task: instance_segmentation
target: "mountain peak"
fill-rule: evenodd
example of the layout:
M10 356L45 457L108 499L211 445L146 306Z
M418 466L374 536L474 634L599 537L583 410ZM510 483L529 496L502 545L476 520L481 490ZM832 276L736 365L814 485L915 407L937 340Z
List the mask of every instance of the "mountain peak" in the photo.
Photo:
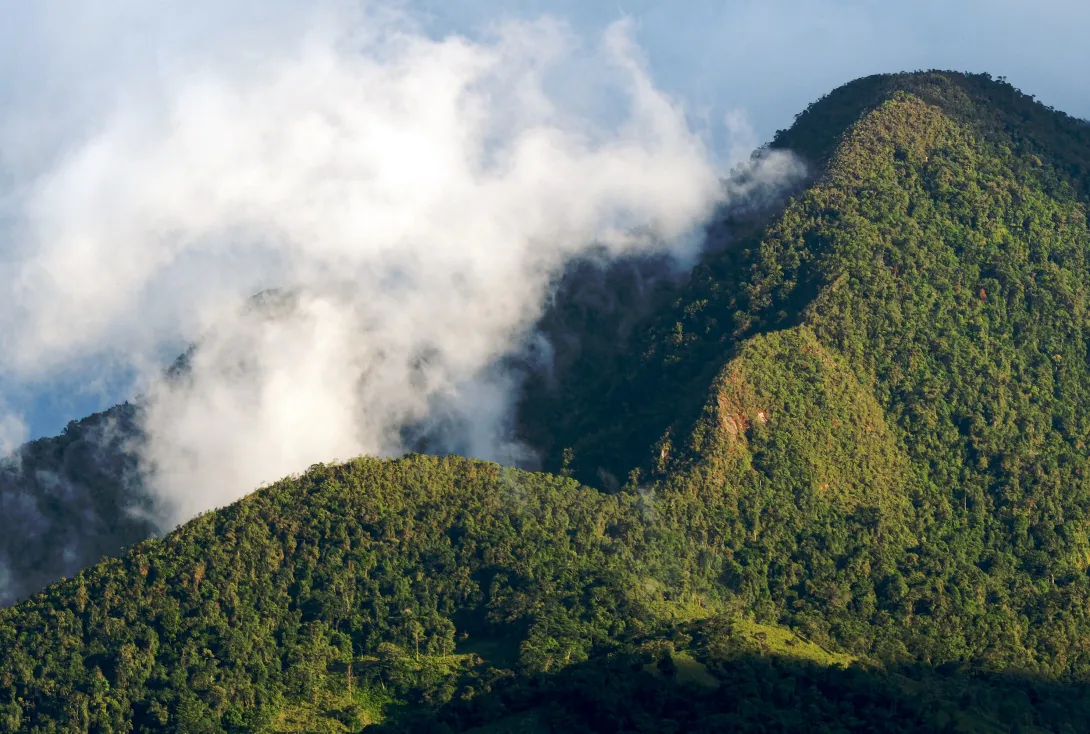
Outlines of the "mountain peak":
M869 111L898 95L910 94L940 109L953 120L969 126L977 133L995 142L1017 146L1021 152L1039 154L1054 159L1056 166L1074 179L1081 179L1090 168L1090 123L1045 105L1014 87L1002 77L994 78L988 73L972 74L953 71L932 70L867 76L848 83L826 94L796 115L794 124L789 129L777 131L770 147L791 150L819 168L823 167L848 129Z
M919 711L913 725L932 730L972 719L975 701L993 701L981 720L1021 721L1052 731L1084 724L1087 696L1058 684L1090 673L1090 575L1090 239L1088 127L985 75L928 72L868 77L837 89L808 108L772 143L810 159L813 177L777 207L739 225L716 222L703 258L686 278L651 268L575 270L540 328L560 354L549 375L530 374L519 414L523 434L559 477L458 458L358 459L339 466L317 466L78 575L0 614L0 725L14 729L172 727L176 730L355 730L399 711L439 717L453 730L534 720L562 729L570 710L551 708L542 696L585 701L588 688L605 691L588 709L609 712L611 691L661 690L698 703L668 729L735 729L734 693L757 678L792 682L770 707L787 715L820 710L796 694L849 663L847 690L881 696L855 712L862 728L886 730L903 723L903 663L942 712ZM782 662L803 652L828 670L803 672ZM632 693L624 711L669 699ZM672 704L645 720L659 724L680 709ZM1033 697L1012 695L1036 679Z

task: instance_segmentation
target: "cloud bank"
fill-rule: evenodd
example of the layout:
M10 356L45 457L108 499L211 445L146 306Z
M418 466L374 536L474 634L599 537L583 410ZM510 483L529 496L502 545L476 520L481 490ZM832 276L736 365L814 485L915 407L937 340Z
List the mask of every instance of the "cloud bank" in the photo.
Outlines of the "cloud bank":
M428 419L436 405L460 415L459 448L491 459L517 460L519 448L506 439L511 381L491 367L526 338L560 267L594 245L615 254L668 249L689 257L698 243L692 229L708 216L723 190L700 138L688 128L683 108L654 87L624 22L611 25L601 38L582 39L555 19L503 23L477 39L428 37L404 11L390 5L254 3L140 4L116 0L84 19L63 16L48 2L28 26L36 40L7 53L42 57L36 76L5 82L16 105L0 122L4 187L0 279L14 295L0 310L0 367L9 382L85 370L90 380L107 371L130 370L146 400L144 464L167 524L232 501L256 486L317 462L364 453L393 454L402 450L402 427ZM163 357L197 342L184 374L162 380ZM20 425L10 418L4 436Z

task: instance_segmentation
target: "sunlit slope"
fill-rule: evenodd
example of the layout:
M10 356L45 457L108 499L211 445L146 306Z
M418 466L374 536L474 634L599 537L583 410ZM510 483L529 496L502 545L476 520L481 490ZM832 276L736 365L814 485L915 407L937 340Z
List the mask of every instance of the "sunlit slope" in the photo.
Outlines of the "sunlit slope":
M318 466L191 522L162 540L144 543L122 558L100 564L0 614L0 726L6 731L349 732L380 724L380 731L563 731L764 730L772 720L789 727L850 723L849 730L926 731L966 721L959 731L987 731L1010 716L1049 727L1077 724L1085 717L1085 690L1038 680L970 675L959 670L890 669L745 614L732 594L707 593L708 564L716 565L716 551L698 550L674 529L678 510L699 507L666 495L661 506L637 494L605 495L567 480L464 459L415 456L396 461L358 460L339 466Z
M13 731L121 731L151 729L178 731L353 731L370 722L393 721L450 701L488 694L496 684L551 672L616 651L640 649L678 625L738 612L727 597L686 580L700 575L682 540L647 499L635 494L605 495L564 478L522 472L483 462L417 455L394 461L361 459L338 466L316 466L300 477L279 482L226 508L199 517L161 540L144 542L121 558L99 564L0 614L0 728ZM740 645L822 665L846 665L852 660L778 628L740 619L728 626ZM706 684L712 679L680 651L681 666Z
M127 730L126 722L187 732L270 725L290 700L316 700L334 675L343 681L351 663L356 689L383 686L401 698L446 699L458 689L482 685L499 673L473 663L481 654L459 654L458 646L490 641L502 669L547 670L584 659L595 645L608 645L615 636L654 625L652 605L665 603L674 584L645 582L669 567L675 576L686 560L657 557L657 545L637 496L606 496L565 479L528 474L476 461L418 456L390 462L363 459L338 467L315 467L298 480L285 480L227 508L200 517L162 540L145 542L121 559L104 562L0 614L0 728L13 731L73 726L78 730ZM438 662L422 667L421 655Z
M1085 670L1088 663L1087 486L1090 409L1086 298L1090 290L1086 207L1066 178L1039 158L990 145L935 106L901 93L869 113L846 134L823 176L768 228L755 251L758 265L745 288L746 300L761 309L733 312L736 324L761 319L761 332L737 342L711 391L702 416L688 434L673 426L652 452L651 471L673 486L689 485L714 505L734 536L747 532L751 543L732 559L733 585L753 605L778 609L795 623L849 646L888 658L907 656L933 661L957 660L1062 673ZM655 466L668 442L673 462Z
M819 177L755 235L737 238L698 267L676 298L625 344L624 369L602 374L574 369L557 391L537 393L529 408L558 399L570 415L549 434L554 457L582 480L609 489L606 477L668 503L686 495L697 499L673 520L692 546L717 553L726 570L715 579L742 597L745 605L798 626L812 636L887 659L955 660L1063 674L1087 669L1088 657L1087 435L1090 428L1087 221L1082 162L1090 160L1085 125L1029 101L1006 85L957 75L925 74L883 80L885 100L854 106L861 116L827 150L816 140L813 159L824 161ZM820 138L840 112L825 106L870 85L860 82L815 104L796 124ZM996 108L1004 88L1012 108ZM889 89L894 82L921 94ZM980 108L976 123L965 111Z

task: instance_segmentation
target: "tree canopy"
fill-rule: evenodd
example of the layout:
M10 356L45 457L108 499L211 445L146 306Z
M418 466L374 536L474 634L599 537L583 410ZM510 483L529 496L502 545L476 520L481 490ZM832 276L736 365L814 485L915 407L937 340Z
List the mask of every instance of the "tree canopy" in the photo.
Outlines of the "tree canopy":
M929 72L862 78L814 103L771 143L805 157L811 178L783 204L712 223L706 255L686 278L660 277L661 262L626 262L613 271L585 262L567 276L541 328L559 345L555 371L529 379L518 417L522 436L542 452L546 474L453 457L366 458L307 470L54 585L0 614L0 727L16 731L356 731L371 723L388 731L772 731L824 726L829 730L1072 731L1085 729L1090 652L1090 262L1090 133L1087 126L987 76ZM606 302L587 297L589 284L615 293Z

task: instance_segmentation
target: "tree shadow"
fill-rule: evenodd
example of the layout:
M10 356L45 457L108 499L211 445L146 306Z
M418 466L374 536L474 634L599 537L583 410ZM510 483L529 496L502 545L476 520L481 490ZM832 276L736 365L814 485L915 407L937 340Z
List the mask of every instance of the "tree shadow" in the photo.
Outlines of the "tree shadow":
M919 665L888 669L855 665L846 668L754 653L724 656L663 651L657 654L646 651L618 654L569 666L556 673L511 679L469 699L407 712L376 728L378 732L448 733L553 732L567 734L598 732L1086 732L1090 716L1090 685L1043 680L1032 676L974 672L954 666L934 667Z

